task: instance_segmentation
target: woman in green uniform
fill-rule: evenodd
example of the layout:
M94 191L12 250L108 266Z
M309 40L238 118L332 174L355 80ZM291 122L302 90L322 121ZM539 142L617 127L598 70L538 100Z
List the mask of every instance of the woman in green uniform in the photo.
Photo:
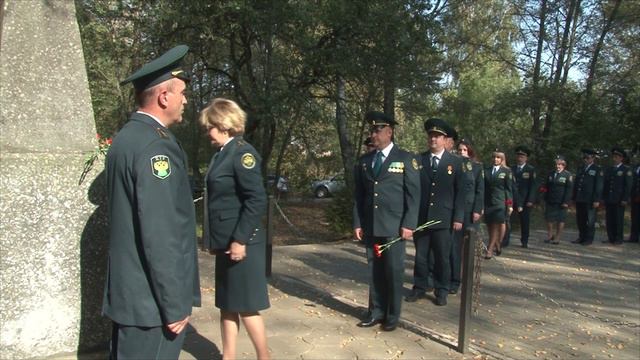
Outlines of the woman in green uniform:
M493 165L485 170L485 221L488 227L489 235L489 245L484 259L491 259L495 251L495 255L501 255L501 240L503 239L506 229L506 222L513 210L512 183L513 185L512 173L506 162L505 153L497 150L492 155Z
M204 246L216 255L215 276L215 304L220 310L223 347L223 359L236 358L236 344L240 321L244 324L256 350L258 359L269 359L264 323L259 311L269 308L265 268L266 256L266 235L260 223L266 209L266 195L260 170L260 158L255 148L242 139L245 127L246 114L234 101L218 98L213 100L200 114L200 123L205 129L213 145L221 149L213 156L205 177L205 193Z
M566 160L561 156L557 156L555 163L556 170L550 173L545 182L543 188L545 203L545 218L547 222L547 238L544 243L559 244L560 237L564 227L567 211L573 190L573 178L571 173L566 170Z

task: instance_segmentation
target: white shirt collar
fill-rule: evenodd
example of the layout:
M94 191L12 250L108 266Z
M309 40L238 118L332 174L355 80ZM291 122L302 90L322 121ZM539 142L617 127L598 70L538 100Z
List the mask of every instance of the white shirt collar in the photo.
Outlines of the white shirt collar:
M234 137L230 137L222 146L220 149L221 152L222 150L230 141L234 139Z
M439 153L433 153L432 151L431 156L431 157L436 156L439 160L443 158L442 157L445 151L443 148Z
M150 117L160 124L162 126L165 128L167 127L157 118L157 117L153 115L143 111L138 110L135 112L146 115Z
M386 158L388 157L390 152L394 145L394 143L392 142L383 149L381 151L385 159Z

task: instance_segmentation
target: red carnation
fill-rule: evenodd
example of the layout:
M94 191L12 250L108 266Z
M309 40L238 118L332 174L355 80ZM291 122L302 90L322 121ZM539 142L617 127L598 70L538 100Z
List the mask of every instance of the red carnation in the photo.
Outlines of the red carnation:
M113 144L112 143L112 138L108 138L107 140L106 138L106 143L109 145Z
M539 188L539 192L542 193L546 193L548 192L548 188L546 186L542 186Z
M374 252L376 257L381 257L382 255L382 251L380 249L380 245L378 244L374 244L374 248L373 246Z
M510 207L511 206L513 205L513 200L511 199L506 199L505 201L505 205Z

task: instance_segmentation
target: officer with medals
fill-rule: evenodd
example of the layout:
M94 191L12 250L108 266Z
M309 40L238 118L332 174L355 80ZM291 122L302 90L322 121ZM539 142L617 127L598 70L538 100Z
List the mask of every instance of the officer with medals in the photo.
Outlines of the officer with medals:
M246 114L235 102L217 97L202 111L199 120L211 141L219 150L212 158L205 177L204 247L215 254L215 305L220 311L224 358L236 359L236 345L240 321L244 325L257 352L256 358L261 359L269 358L264 322L259 311L269 308L266 274L266 234L261 224L267 205L267 198L260 169L260 157L254 147L246 142L242 136L245 130Z
M521 246L528 249L528 240L530 232L530 214L535 202L536 190L536 171L534 167L527 162L531 152L526 146L522 145L515 148L516 160L516 165L511 166L512 173L515 181L513 192L514 205L521 227ZM510 226L506 233L505 237L509 238L511 231ZM510 241L506 240L507 244Z
M168 128L182 121L182 114L186 103L185 90L189 77L178 66L188 50L187 46L181 45L173 48L158 58L148 63L122 82L134 84L138 109L115 137L106 158L106 170L110 225L108 266L102 313L113 321L110 358L115 359L146 359L151 358L178 359L193 306L200 306L200 292L195 227L195 213L188 175L187 157Z
M547 239L544 240L545 243L558 244L565 224L566 216L573 191L573 177L571 173L566 170L566 161L563 156L558 155L555 160L556 170L551 172L546 179L544 187L545 191L545 219L547 222Z
M399 148L393 141L395 121L384 113L374 111L366 114L365 120L370 126L371 141L376 146L376 151L365 154L358 159L354 173L354 208L353 219L354 237L364 242L370 276L370 311L367 318L358 323L358 327L370 327L382 323L383 331L393 331L397 327L400 317L404 275L405 241L413 237L413 230L417 227L418 209L420 194L419 166L415 157L410 153ZM376 251L381 246L399 237L403 239L386 248L382 252Z
M603 170L595 163L596 151L592 149L582 149L583 165L578 168L575 179L573 197L576 209L576 219L579 235L572 243L581 244L586 246L591 245L594 239L597 210L600 204L603 188Z
M453 232L462 230L464 215L465 188L466 182L461 158L452 154L445 149L446 138L450 127L443 119L431 118L424 123L429 151L422 153L420 159L421 167L420 176L421 190L420 207L418 223L422 224L432 221L440 222L415 234L414 241L416 251L414 269L413 287L411 293L404 299L409 302L414 302L421 298L426 297L427 281L429 273L429 251L433 251L434 267L433 273L435 293L435 304L439 306L446 306L451 274L450 255L453 238Z
M611 151L613 163L614 165L607 168L604 175L603 201L605 202L606 212L606 227L609 242L615 245L619 245L623 243L624 219L625 206L629 203L633 178L632 172L629 167L623 164L623 161L626 157L626 153L621 147L613 147Z

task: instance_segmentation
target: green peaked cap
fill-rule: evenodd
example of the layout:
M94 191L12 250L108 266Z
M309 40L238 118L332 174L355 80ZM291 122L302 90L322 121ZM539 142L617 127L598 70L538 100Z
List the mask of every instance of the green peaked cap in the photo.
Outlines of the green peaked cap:
M126 79L119 84L122 85L132 82L136 90L141 91L161 83L175 77L187 82L190 81L190 76L180 68L181 61L189 50L189 47L185 45L179 45L169 50L159 57L151 61L144 65Z

